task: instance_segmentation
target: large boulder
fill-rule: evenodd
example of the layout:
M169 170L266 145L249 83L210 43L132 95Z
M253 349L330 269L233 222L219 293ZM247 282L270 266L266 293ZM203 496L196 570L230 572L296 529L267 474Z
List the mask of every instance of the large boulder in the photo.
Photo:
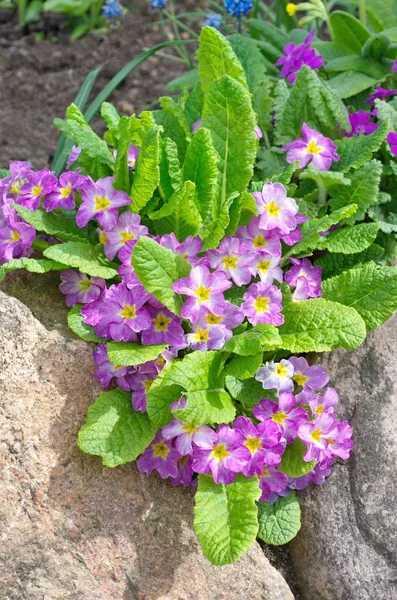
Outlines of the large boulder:
M397 316L381 327L370 333L364 345L354 352L338 351L319 357L319 362L326 365L331 375L331 383L340 394L339 417L350 420L354 428L354 450L349 461L337 463L331 476L323 486L307 488L300 496L303 511L301 532L291 545L291 555L303 600L391 600L397 597L397 517L396 513L397 499L396 476L397 454Z
M99 458L83 455L76 446L77 431L84 421L87 408L100 391L94 377L92 347L64 332L62 328L63 312L52 311L47 295L36 296L32 308L39 321L23 303L0 292L0 466L1 478L0 509L1 534L0 563L0 597L6 600L239 600L294 600L282 576L271 566L257 544L233 565L214 567L202 556L192 526L193 497L190 490L176 488L154 476L149 478L139 473L132 464L112 470L103 467Z

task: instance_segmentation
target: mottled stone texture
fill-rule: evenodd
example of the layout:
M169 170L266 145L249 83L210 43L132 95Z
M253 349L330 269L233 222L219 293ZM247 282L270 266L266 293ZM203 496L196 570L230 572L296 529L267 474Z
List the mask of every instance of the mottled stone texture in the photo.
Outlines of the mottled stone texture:
M76 446L76 437L88 406L100 392L93 375L92 348L63 331L64 313L56 307L51 318L50 307L54 299L52 292L40 294L36 289L35 300L27 300L39 322L20 301L0 293L0 518L1 528L0 561L0 599L7 600L292 600L293 596L283 578L269 563L257 544L234 565L218 568L211 566L201 554L192 526L192 492L183 488L175 488L160 479L139 474L132 464L112 470L102 467L100 459L83 455ZM28 276L27 282L35 286L36 278ZM15 288L14 293L23 299L24 293Z
M319 356L318 361L327 366L331 376L331 383L340 395L339 418L352 420L355 448L349 461L339 463L324 486L307 488L301 495L303 514L303 524L301 532L291 545L291 553L299 586L304 600L393 600L397 598L397 513L396 465L397 461L397 316L370 334L365 344L354 352L339 350L330 354Z

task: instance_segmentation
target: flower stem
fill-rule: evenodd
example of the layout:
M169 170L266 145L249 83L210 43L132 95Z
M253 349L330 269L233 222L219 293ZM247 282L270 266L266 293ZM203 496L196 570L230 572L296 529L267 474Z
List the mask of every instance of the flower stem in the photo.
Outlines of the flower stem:
M35 238L32 243L32 248L38 252L42 253L44 250L51 246L52 245L42 239L36 238Z
M359 0L359 12L360 22L361 22L364 27L366 23L366 4L365 0Z

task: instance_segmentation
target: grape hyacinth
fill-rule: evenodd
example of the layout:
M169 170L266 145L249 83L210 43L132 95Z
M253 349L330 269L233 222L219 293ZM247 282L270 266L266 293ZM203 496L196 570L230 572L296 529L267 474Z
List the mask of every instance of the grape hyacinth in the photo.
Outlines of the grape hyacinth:
M247 15L252 8L253 4L252 0L224 0L224 7L226 11L234 17L238 17L242 15Z
M102 8L102 14L105 18L109 19L113 19L121 17L123 13L122 6L118 0L106 0L106 1Z

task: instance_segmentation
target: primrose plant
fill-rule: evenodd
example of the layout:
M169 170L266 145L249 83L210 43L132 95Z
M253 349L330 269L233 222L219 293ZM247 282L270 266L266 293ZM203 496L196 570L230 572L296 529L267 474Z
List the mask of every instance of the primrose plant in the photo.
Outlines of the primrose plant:
M57 177L49 170L34 171L29 163L13 162L0 183L0 276L20 267L36 273L60 270L61 288L70 309L67 322L76 335L95 345L96 378L106 389L90 407L77 441L82 451L99 456L108 468L134 461L141 473L158 475L173 485L197 486L194 526L206 557L217 565L233 562L249 548L257 536L269 544L283 544L293 538L301 527L297 490L326 481L335 459L347 459L353 446L351 426L336 416L338 397L323 366L310 363L304 353L356 348L365 340L366 332L387 320L397 308L396 269L375 264L377 224L353 224L351 218L361 208L353 202L336 207L320 203L306 183L332 177L330 168L353 159L354 149L348 152L318 131L304 125L301 139L284 139L283 167L267 165L268 177L259 181L254 167L259 144L266 143L258 129L256 106L264 85L251 61L241 64L232 46L215 28L205 27L200 35L198 83L191 93L183 92L176 100L162 96L159 109L136 116L120 116L111 104L103 103L101 113L108 127L103 139L97 136L74 104L58 127L76 144L69 158L69 169ZM343 107L324 82L323 94L332 107L327 120L345 117L344 126L350 130ZM245 40L240 35L232 41L242 56ZM301 177L290 183L297 169Z

